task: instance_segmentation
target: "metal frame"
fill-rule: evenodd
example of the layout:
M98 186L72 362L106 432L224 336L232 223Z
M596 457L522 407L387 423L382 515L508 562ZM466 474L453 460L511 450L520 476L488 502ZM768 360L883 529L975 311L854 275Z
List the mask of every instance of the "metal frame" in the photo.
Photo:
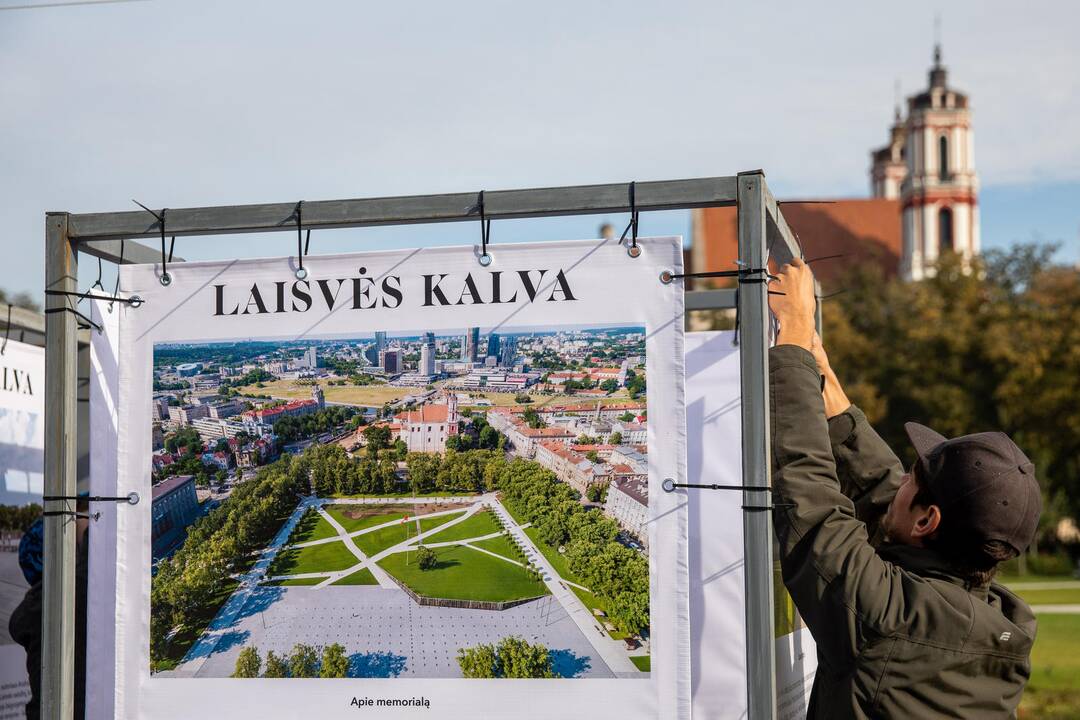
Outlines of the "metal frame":
M499 219L737 206L739 218L739 257L745 267L764 268L770 252L779 264L800 255L799 247L766 183L762 170L726 177L485 192L485 218ZM42 717L51 720L70 720L73 715L75 526L61 517L47 517L46 522L43 630ZM124 240L160 236L161 222L144 211L84 214L50 213L46 215L46 288L68 292L76 291L78 252L124 264L160 262L160 253L148 247ZM776 717L773 617L772 525L769 511L746 511L744 538L747 619L748 719L771 720ZM743 484L755 487L770 486L768 364L769 322L766 283L745 284L737 295L741 337L743 465ZM76 367L76 318L69 312L47 314L45 495L75 495ZM310 229L469 221L479 219L478 193L303 202L303 225ZM209 235L296 230L297 203L169 209L167 233L171 236ZM687 292L687 310L736 306L736 292L729 290ZM62 308L69 298L48 294L46 308ZM761 493L746 492L744 504L755 505ZM56 503L46 509L66 509Z

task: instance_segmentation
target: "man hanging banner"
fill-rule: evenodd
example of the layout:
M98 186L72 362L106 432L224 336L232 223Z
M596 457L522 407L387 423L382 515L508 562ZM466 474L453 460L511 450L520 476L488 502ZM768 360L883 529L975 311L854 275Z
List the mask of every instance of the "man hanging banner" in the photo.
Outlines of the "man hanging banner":
M659 282L661 271L681 272L681 239L643 239L636 259L617 243L600 241L502 246L486 268L467 247L308 257L300 269L293 258L171 265L166 286L158 266L121 267L121 288L143 302L120 308L118 493L138 492L145 502L117 511L116 716L125 718L256 717L337 717L542 718L563 717L686 718L690 715L686 508L678 496L657 491L664 478L685 478L681 286Z
M20 611L19 606L27 597L40 592L42 540L40 521L43 486L44 442L44 354L41 348L5 339L0 356L0 516L0 628L0 716L7 718L22 718L30 695L25 652L18 642L39 632L40 614Z

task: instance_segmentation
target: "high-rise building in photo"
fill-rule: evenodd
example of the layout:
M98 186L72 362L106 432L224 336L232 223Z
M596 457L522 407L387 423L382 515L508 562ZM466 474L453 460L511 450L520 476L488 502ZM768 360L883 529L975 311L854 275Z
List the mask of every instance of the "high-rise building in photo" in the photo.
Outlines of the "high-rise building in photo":
M486 355L488 357L493 357L497 359L501 356L499 355L500 345L500 336L493 332L488 335Z
M500 358L500 364L507 367L512 366L517 353L517 340L516 336L508 336L501 339Z
M397 348L388 348L381 351L379 355L379 365L382 370L389 374L397 374L402 372L401 363L401 351Z
M435 374L435 346L434 333L430 332L426 332L423 336L420 355L419 374L431 376Z
M365 352L365 356L370 363L381 365L381 352L387 348L387 333L384 331L376 331L374 334L374 343Z
M479 327L469 328L465 336L465 350L463 358L464 361L473 363L477 362L479 355Z

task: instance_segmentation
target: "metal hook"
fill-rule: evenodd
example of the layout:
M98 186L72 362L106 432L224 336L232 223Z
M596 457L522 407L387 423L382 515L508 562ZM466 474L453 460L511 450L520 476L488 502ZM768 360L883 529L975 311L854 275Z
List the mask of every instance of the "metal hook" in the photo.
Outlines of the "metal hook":
M493 258L488 252L487 249L490 239L490 229L491 221L486 215L484 200L484 191L480 190L478 197L478 207L480 218L482 245L482 252L478 259L479 264L486 267L491 265Z
M636 181L631 181L629 185L629 201L631 212L631 218L619 241L621 245L626 239L627 233L632 231L631 238L631 243L627 249L628 255L633 258L640 257L641 251L637 244L638 230L638 221L639 217L636 202Z
M298 202L295 213L297 225L297 242L298 266L295 272L295 277L299 280L303 280L307 278L308 272L303 265L303 258L306 253L307 246L302 243L303 235L302 208L304 201L302 200ZM309 245L310 239L310 228L307 232L307 240Z
M167 270L167 262L172 258L172 249L171 245L167 256L165 243L166 233L166 216L168 208L162 208L160 215L138 201L133 199L133 202L154 216L158 221L160 229L161 256L162 258L162 273L159 279L160 283L164 286L170 286L172 279ZM173 242L176 240L174 235Z

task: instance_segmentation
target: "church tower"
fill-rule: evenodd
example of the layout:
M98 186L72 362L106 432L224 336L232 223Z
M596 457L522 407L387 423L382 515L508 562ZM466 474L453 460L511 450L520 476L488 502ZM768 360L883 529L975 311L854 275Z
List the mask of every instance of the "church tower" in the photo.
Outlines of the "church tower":
M929 73L929 89L908 98L908 115L904 128L905 139L902 150L906 163L906 174L900 186L903 244L900 273L904 279L917 280L932 274L934 263L943 252L952 251L967 259L979 253L980 241L977 201L978 181L974 165L971 113L967 96L948 86L939 45L934 48L934 64ZM888 184L883 182L883 197Z

